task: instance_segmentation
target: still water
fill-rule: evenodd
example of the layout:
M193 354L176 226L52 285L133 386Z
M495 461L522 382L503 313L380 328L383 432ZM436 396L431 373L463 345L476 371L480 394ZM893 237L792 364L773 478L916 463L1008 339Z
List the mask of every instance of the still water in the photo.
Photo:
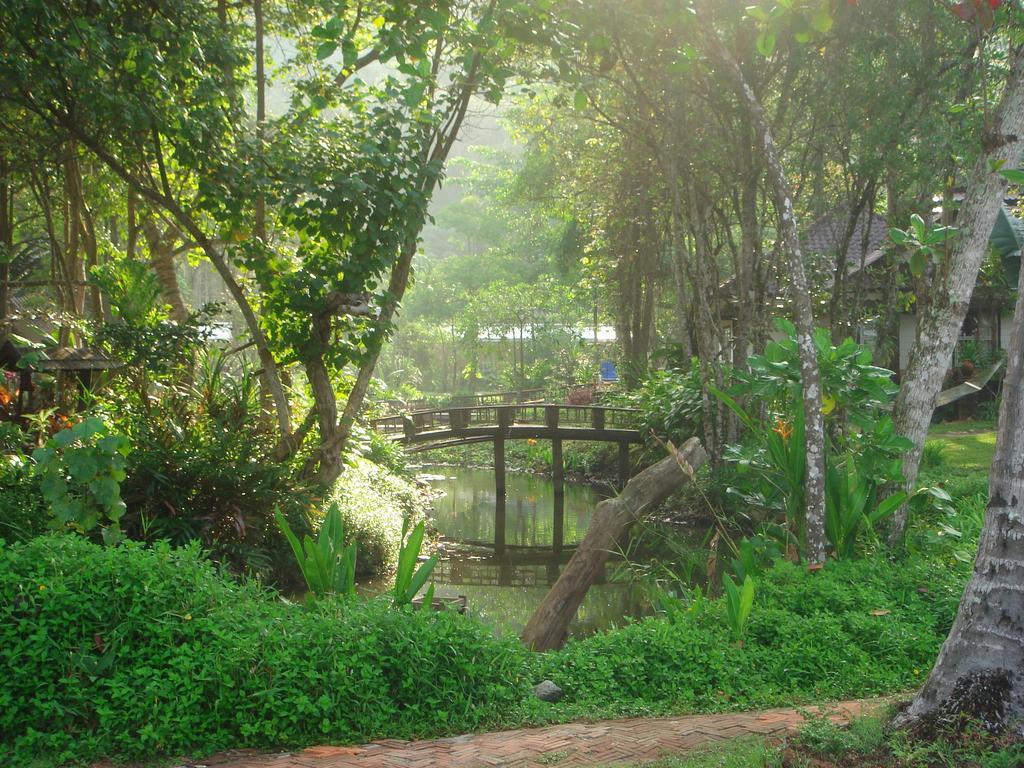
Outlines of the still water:
M425 468L429 482L443 494L433 504L433 524L442 537L442 557L434 573L436 596L467 596L469 609L494 627L501 634L518 634L570 558L574 547L586 532L601 494L594 488L566 483L561 514L556 504L553 482L546 476L511 473L507 476L507 493L502 505L495 493L495 478L492 470L442 466ZM646 605L641 587L628 581L613 556L602 579L590 589L570 629L576 637L624 623L625 617L643 615Z

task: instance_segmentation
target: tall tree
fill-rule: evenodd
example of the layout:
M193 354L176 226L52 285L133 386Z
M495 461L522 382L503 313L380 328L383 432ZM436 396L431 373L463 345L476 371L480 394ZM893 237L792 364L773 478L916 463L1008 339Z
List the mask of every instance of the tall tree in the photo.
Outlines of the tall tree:
M990 237L1003 201L1008 182L1000 170L1017 166L1024 151L1024 47L1013 45L1010 56L1010 68L1001 102L980 139L980 152L967 181L967 192L956 218L958 233L950 253L937 267L927 302L918 319L917 335L895 404L893 417L898 432L911 440L915 447L904 458L904 474L908 489L915 485L926 437L940 389L968 310L972 293L981 267L988 253ZM908 511L904 507L895 518L891 533L892 543L900 542L905 529Z
M925 683L906 710L895 719L898 725L958 726L965 718L977 720L994 730L1013 725L1019 734L1024 733L1024 528L1024 340L1024 269L1021 272L999 417L997 443L989 477L989 502L973 573L962 598L954 624ZM1002 203L1002 184L987 184L988 172L979 179L997 205ZM1007 88L1007 102L1015 100L1016 83ZM1008 128L1008 110L1002 109L1002 128ZM944 365L945 357L936 360Z

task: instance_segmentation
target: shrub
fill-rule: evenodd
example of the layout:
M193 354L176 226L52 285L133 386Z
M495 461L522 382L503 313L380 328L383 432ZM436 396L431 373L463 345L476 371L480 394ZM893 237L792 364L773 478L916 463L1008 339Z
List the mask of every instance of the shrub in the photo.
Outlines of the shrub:
M0 694L0 764L22 764L45 755L51 764L107 756L130 758L243 746L263 747L429 735L477 728L520 702L527 693L525 653L515 641L498 641L479 622L452 612L396 611L383 601L361 603L321 599L308 608L280 601L271 593L222 579L194 545L177 551L162 543L148 550L135 542L105 549L76 536L56 535L0 549L0 663L7 672Z
M113 433L103 421L94 417L88 417L74 425L55 433L44 445L33 452L37 474L41 476L40 488L52 514L59 523L85 534L100 525L105 542L114 543L121 539L120 519L124 515L125 505L121 498L120 483L125 477L126 456L129 452L128 440L122 435Z
M817 574L783 562L758 579L757 595L742 647L731 644L723 600L709 602L703 610L634 622L618 630L569 642L564 649L541 657L541 673L565 689L567 704L579 713L667 712L680 709L695 710L749 709L823 699L870 695L897 690L919 683L948 633L968 571L964 569L937 572L927 564L893 563L877 556L869 561L833 561Z
M319 490L298 480L297 465L269 460L276 444L275 431L267 423L260 406L258 379L251 371L230 369L228 360L213 351L202 357L187 382L156 388L144 395L126 386L111 392L108 399L96 408L130 440L131 448L120 493L128 509L120 524L130 538L148 541L167 540L178 546L197 539L212 557L238 572L252 572L279 583L294 583L298 578L291 552L274 519L275 508L281 510L300 537L309 531L308 516Z
M639 388L624 398L624 403L642 410L644 421L642 427L645 432L652 431L679 444L692 436L702 434L703 395L699 365L693 359L688 369L673 369L662 371L653 371L644 379Z
M327 502L328 506L336 504L341 512L347 543L355 543L357 547L356 567L358 575L381 575L395 568L402 539L403 518L407 516L415 516L421 513L422 496L413 483L397 476L386 469L363 459L357 459L340 477Z
M12 454L0 457L0 539L9 541L26 540L43 533L48 529L48 523L51 518L41 492L39 478L32 473L27 457Z

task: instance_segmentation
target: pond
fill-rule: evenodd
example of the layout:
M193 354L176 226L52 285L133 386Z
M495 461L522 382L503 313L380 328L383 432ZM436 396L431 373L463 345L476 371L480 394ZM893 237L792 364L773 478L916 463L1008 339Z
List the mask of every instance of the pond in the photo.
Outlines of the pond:
M467 596L470 611L495 627L497 634L518 634L570 558L574 548L586 532L601 495L595 487L566 483L562 513L557 515L553 482L546 476L515 473L507 474L505 502L501 505L495 491L495 478L492 470L444 466L426 467L424 478L443 494L433 503L433 524L441 536L441 559L434 573L436 596ZM642 587L625 579L612 580L616 571L623 571L610 561L604 577L590 589L569 631L576 637L624 623L625 617L643 615L647 610Z

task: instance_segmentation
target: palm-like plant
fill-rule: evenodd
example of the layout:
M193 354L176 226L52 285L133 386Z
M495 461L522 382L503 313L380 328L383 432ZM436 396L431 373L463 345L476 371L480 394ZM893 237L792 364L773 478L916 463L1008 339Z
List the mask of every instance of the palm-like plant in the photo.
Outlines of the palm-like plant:
M421 521L409 533L410 520L407 516L403 522L402 543L400 550L394 589L394 606L399 607L410 604L419 591L430 577L438 561L438 555L433 555L417 568L417 564L425 533L425 524ZM433 597L433 584L424 599L424 609L429 610Z
M354 543L348 546L344 545L344 525L338 505L332 505L324 519L316 542L307 534L301 543L279 509L274 512L278 524L291 546L310 593L318 597L334 594L350 597L355 596L355 581L356 547Z

